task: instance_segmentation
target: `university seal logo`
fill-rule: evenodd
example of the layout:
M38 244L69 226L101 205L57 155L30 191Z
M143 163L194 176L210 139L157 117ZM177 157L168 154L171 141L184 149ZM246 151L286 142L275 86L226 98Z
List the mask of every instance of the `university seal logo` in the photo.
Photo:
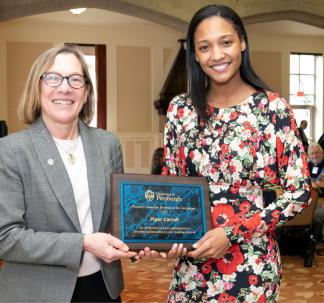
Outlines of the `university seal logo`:
M154 196L155 196L154 192L152 190L149 190L145 191L145 196L146 200L150 201L154 200Z

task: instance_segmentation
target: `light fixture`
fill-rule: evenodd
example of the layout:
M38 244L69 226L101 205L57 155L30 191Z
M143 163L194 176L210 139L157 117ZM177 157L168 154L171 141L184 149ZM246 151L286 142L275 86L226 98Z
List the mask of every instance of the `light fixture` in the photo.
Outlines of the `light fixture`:
M73 8L75 9L70 9L70 12L75 15L78 15L84 12L87 8Z

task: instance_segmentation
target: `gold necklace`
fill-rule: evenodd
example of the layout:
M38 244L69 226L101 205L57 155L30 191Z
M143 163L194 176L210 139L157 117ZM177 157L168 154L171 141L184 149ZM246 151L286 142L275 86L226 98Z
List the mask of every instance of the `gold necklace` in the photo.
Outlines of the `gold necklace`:
M60 144L56 138L54 140L55 144L63 150L68 156L68 162L72 165L74 165L76 162L76 155L75 157L74 153L77 147L79 142L79 137L71 150L66 150L64 146ZM73 140L69 141L72 143Z

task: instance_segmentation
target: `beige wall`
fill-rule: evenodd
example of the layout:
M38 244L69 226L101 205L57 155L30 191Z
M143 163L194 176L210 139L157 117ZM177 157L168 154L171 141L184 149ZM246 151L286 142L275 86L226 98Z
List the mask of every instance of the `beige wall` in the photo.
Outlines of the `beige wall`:
M144 132L151 129L152 113L149 104L152 103L151 94L151 51L149 47L133 47L117 46L117 53L117 125L118 132L125 132L129 131L138 132Z
M160 118L154 108L153 103L157 98L168 72L167 68L163 68L163 52L167 48L172 49L170 57L175 56L180 46L177 40L184 37L182 33L153 23L143 23L112 25L96 25L78 26L74 24L54 23L22 19L0 23L0 119L7 120L10 132L21 129L22 125L17 121L16 110L17 100L21 93L21 83L17 86L12 84L13 79L26 80L26 73L40 50L48 46L55 45L65 42L80 43L107 44L107 128L113 132L143 130L141 131L156 132L160 130ZM136 107L137 113L145 114L145 120L141 116L139 127L134 121L126 125L120 118L122 109L124 121L128 122L124 117L134 117L134 100L140 103L142 108ZM120 60L120 67L117 63L121 57L132 65L126 67ZM139 50L139 52L125 51L126 50ZM130 77L130 70L134 81Z
M43 51L52 46L50 43L19 42L13 42L9 41L7 44L7 95L8 99L7 110L8 124L9 132L14 132L19 130L25 127L22 123L18 121L17 116L17 108L20 96L24 86L31 67L33 62Z
M282 64L281 59L281 52L256 51L251 51L251 59L256 73L261 77L263 81L267 83L273 91L282 92L281 85L282 81L281 80L281 68Z

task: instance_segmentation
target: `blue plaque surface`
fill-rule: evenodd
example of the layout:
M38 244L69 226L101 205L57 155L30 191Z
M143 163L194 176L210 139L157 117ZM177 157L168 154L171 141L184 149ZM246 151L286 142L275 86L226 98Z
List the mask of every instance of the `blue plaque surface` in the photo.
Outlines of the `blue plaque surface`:
M208 231L210 224L210 207L206 201L208 201L205 178L193 177L179 177L119 174L113 174L113 192L114 202L113 213L114 229L118 231L117 236L132 248L143 248L147 246L153 249L168 250L173 243L182 243L188 247L197 241ZM118 187L118 194L115 192Z

